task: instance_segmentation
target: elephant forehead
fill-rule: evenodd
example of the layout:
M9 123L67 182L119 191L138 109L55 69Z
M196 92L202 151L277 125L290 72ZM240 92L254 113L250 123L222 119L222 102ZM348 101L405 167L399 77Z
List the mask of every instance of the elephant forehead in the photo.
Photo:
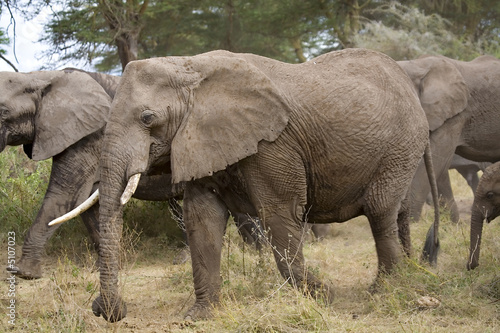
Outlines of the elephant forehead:
M127 85L123 81L146 86L150 88L155 85L159 85L163 87L170 87L177 88L192 85L199 79L199 74L191 69L192 60L187 57L167 57L161 58L148 59L131 62L126 68L122 77L122 85Z

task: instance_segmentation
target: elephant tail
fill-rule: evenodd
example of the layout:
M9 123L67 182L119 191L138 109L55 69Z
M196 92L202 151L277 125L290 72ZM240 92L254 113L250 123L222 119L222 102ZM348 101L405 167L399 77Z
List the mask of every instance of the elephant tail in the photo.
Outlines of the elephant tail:
M429 182L431 186L431 192L434 204L434 221L427 233L426 239L423 250L422 255L422 259L428 261L431 265L435 266L437 263L437 257L440 245L438 236L440 215L439 206L439 197L434 169L432 159L432 155L430 145L430 143L428 143L425 149L424 156L424 160L428 176Z

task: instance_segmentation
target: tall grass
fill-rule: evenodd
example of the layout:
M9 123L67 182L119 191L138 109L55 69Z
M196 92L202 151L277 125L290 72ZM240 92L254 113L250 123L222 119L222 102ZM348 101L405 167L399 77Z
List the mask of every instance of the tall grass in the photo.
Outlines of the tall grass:
M94 316L90 310L92 302L99 292L99 277L94 268L95 254L92 249L80 250L62 240L56 252L46 255L47 263L43 279L29 281L19 280L16 298L18 313L15 330L51 332L329 332L496 332L500 330L499 314L500 294L500 227L496 220L485 226L479 268L470 272L464 269L468 251L469 223L468 208L473 202L464 180L456 173L452 173L452 184L463 212L459 224L453 224L444 211L441 226L441 251L436 268L419 261L425 235L433 217L431 209L425 210L422 220L411 225L414 254L400 263L392 274L380 277L374 293L370 292L377 270L377 262L374 243L366 218L360 217L346 223L332 225L330 236L321 242L305 241L304 252L309 267L317 276L333 285L336 296L331 306L304 296L301 292L290 287L279 275L269 246L260 252L243 243L233 223L229 223L224 242L221 271L222 283L221 305L214 311L214 318L205 321L185 322L182 316L194 302L191 266L189 262L181 265L172 265L173 258L177 255L179 238L172 235L176 230L175 222L163 222L169 211L164 204L135 201L127 207L120 286L124 299L128 305L128 316L120 322L112 324ZM421 302L426 297L439 301L437 307L427 306ZM7 285L3 280L0 284L3 307L8 300L4 295ZM3 316L0 322L2 332L11 328ZM32 199L30 206L36 206L38 201ZM45 182L41 172L39 183Z

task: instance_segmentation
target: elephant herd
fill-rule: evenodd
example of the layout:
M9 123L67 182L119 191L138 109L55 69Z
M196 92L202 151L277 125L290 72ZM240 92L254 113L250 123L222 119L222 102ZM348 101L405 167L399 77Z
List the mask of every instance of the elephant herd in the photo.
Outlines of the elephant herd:
M128 64L121 77L72 69L26 73L0 72L0 152L8 145L23 145L25 153L34 160L53 159L50 180L42 205L25 238L21 256L12 272L26 279L40 278L43 247L58 226L51 222L84 203L87 210L77 210L69 216L80 214L99 253L100 275L100 294L92 304L93 313L113 323L125 317L127 311L118 289L119 250L123 221L123 207L131 196L145 200L167 201L182 197L183 220L190 249L196 302L186 313L186 318L197 319L209 317L220 296L220 265L223 237L228 219L232 215L247 240L255 241L263 228L267 231L279 271L294 286L305 285L308 293L329 301L333 296L333 288L306 270L302 252L301 231L305 223L321 225L347 221L362 214L367 217L375 242L378 259L378 273L387 272L404 256L411 254L410 221L417 221L429 193L433 194L436 215L424 247L424 258L435 264L438 250L439 199L450 209L452 221L458 221L458 211L452 194L448 168L478 163L500 161L500 62L497 58L482 56L468 63L439 56L426 56L414 60L397 62L378 52L361 49L348 49L321 55L303 64L288 64L256 55L214 51L190 57L168 57L135 61ZM470 253L467 268L475 268L478 264L483 219L490 221L500 214L500 163L487 167L477 185L477 172L469 173L472 186L477 187L472 211ZM293 253L294 261L284 260Z

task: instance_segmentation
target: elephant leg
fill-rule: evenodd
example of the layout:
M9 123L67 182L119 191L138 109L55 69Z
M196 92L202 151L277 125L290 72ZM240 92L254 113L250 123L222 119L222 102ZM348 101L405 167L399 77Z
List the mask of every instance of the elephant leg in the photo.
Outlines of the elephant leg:
M467 182L473 193L475 193L479 180L478 171L480 171L479 167L473 166L457 166L455 169L458 171Z
M92 244L95 250L98 251L100 241L99 236L99 219L98 215L99 209L99 204L97 203L90 208L84 212L80 215L85 226L89 234Z
M381 215L367 214L370 225L375 242L376 249L378 260L378 269L377 280L379 279L381 274L390 272L395 264L401 259L403 253L402 246L399 242L398 236L399 232L397 223L393 223L398 219L398 212L391 212L393 213ZM411 250L405 249L407 251Z
M66 151L53 157L53 164L49 184L41 207L33 223L25 236L21 258L16 262L17 266L12 269L12 273L17 274L20 278L31 279L41 278L42 274L41 260L46 242L54 233L59 225L49 227L48 223L52 220L64 214L74 208L89 196L95 179L95 174L97 170L98 160L97 155L91 153L91 149L87 149L84 153L78 154L74 151ZM83 156L86 154L90 156Z
M410 214L409 199L408 197L401 203L401 208L398 214L397 220L398 230L398 236L404 251L407 256L411 257L412 253L412 249L410 233L410 219L411 221Z
M87 210L83 212L80 216L88 232L93 246L96 251L98 251L100 241L99 228L99 204L98 202ZM92 193L98 189L98 184L95 184L91 192Z
M458 143L460 132L459 130L462 120L457 118L431 133L430 139L431 143L432 158L433 162L436 179L440 188L439 182L442 176L448 174L448 170L455 152L455 148ZM417 221L420 219L422 208L431 189L428 178L427 173L423 159L422 159L419 164L411 184L410 191L410 220Z
M186 186L184 195L183 208L184 219L191 255L196 300L194 305L187 311L186 318L195 320L210 317L212 308L219 303L221 283L220 270L221 253L224 233L229 216L228 209L212 189L197 182L192 182Z
M326 238L330 231L331 225L327 224L312 224L311 227L311 229L314 235L316 240L319 241L324 240L322 239Z
M299 219L302 214L296 214L299 212L304 212L304 207L298 205L297 199L286 204L263 207L259 208L259 214L263 220L264 227L269 229L269 236L273 251L276 263L280 273L292 286L303 290L305 294L308 294L316 298L323 298L328 304L332 301L334 296L332 288L321 281L306 269L302 250L305 230Z
M99 226L99 204L97 203L87 210L88 211L83 212L80 216L83 222L86 227L88 232L94 249L98 254L100 241ZM98 255L95 264L95 268L98 270L100 266L99 259Z
M449 172L443 172L437 181L438 183L438 188L440 200L440 206L450 211L450 217L452 222L458 223L459 219L459 214L458 207L454 198L450 180L449 176Z
M242 238L246 244L251 245L255 245L256 249L260 251L262 249L264 234L259 218L249 216L246 214L235 213L233 216L234 221L237 227L239 233Z

